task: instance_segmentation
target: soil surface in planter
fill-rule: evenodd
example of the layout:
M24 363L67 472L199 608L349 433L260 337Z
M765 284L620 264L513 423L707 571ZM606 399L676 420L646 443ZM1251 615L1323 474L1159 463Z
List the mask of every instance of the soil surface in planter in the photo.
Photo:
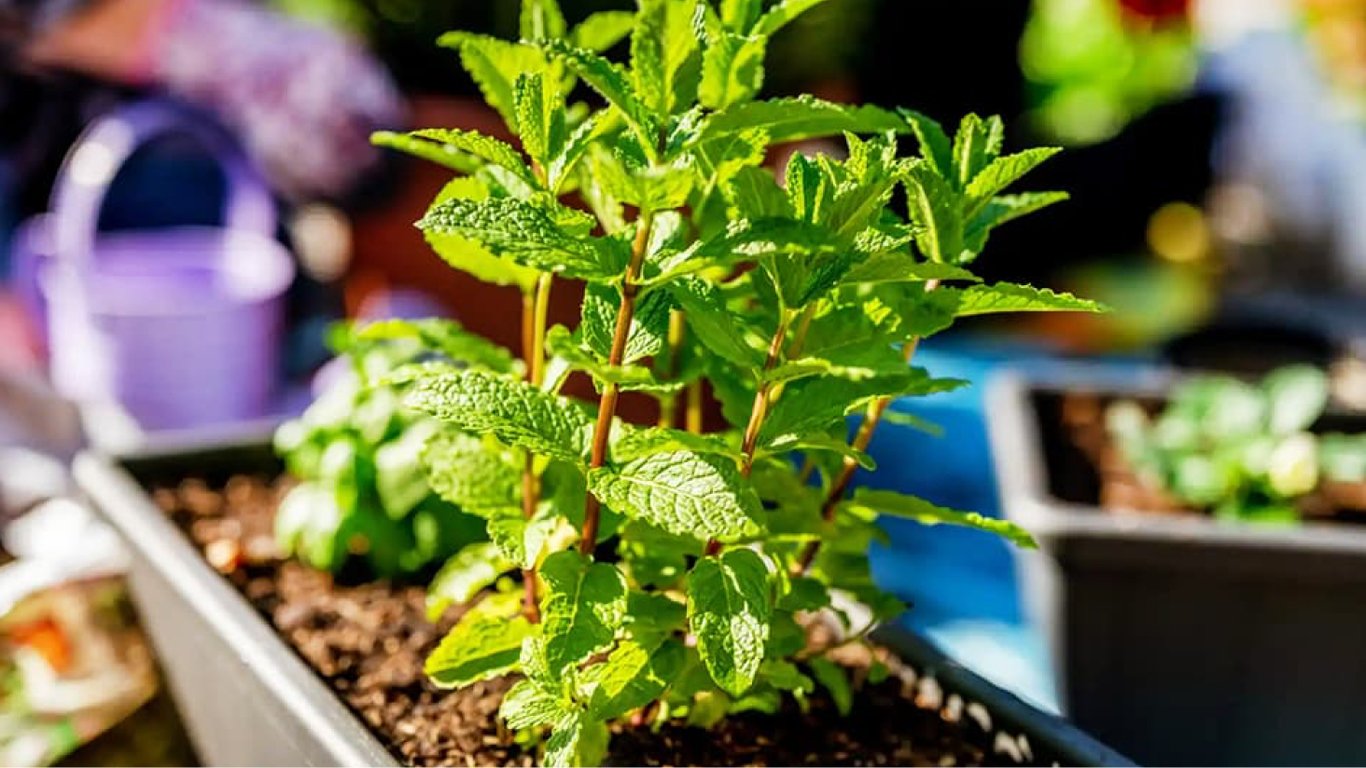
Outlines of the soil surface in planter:
M1118 511L1163 514L1208 514L1208 510L1190 506L1135 470L1122 451L1109 437L1104 424L1105 408L1117 399L1093 393L1070 392L1065 394L1047 393L1035 395L1048 468L1048 481L1053 495L1066 501L1099 507L1108 512ZM1324 482L1312 493L1302 498L1297 505L1303 518L1348 523L1366 523L1366 483ZM1329 416L1314 431L1353 433L1366 431L1366 423L1359 419ZM1136 400L1152 417L1160 413L1163 403L1158 399L1128 398Z
M153 491L156 502L192 537L211 565L226 576L373 731L398 759L411 765L531 765L536 752L517 744L495 715L511 679L498 679L455 691L439 690L426 681L421 669L426 656L461 613L454 607L435 625L426 620L422 588L377 582L349 583L280 559L271 534L275 510L291 481L239 476L219 490L194 480ZM869 656L845 658L858 689L851 715L843 718L823 691L812 695L806 713L790 702L777 716L751 713L730 718L709 732L672 723L657 731L627 725L616 728L610 760L621 765L975 765L1017 762L995 748L1005 737L993 737L970 716L955 715L935 686L893 675L879 684L866 683Z

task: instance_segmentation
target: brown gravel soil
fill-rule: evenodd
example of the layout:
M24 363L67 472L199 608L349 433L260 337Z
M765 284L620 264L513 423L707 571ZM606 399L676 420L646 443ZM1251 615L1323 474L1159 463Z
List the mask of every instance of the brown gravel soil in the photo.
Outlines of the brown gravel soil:
M518 744L495 716L510 679L498 679L453 692L432 687L422 675L422 661L460 614L453 608L436 626L426 621L422 588L384 583L348 583L279 559L270 534L275 508L290 482L238 476L220 490L193 480L153 491L155 499L205 552L206 559L239 589L402 762L412 765L532 765L535 752ZM889 659L896 673L878 685L862 684L851 717L840 717L829 697L814 694L805 713L791 703L778 715L746 714L730 718L709 732L671 723L654 732L647 726L619 725L613 738L611 761L621 765L908 765L932 766L1012 764L1020 761L1021 741L982 728L983 713L964 708L960 699L944 696L932 679L918 678ZM868 658L848 657L856 683L866 677Z

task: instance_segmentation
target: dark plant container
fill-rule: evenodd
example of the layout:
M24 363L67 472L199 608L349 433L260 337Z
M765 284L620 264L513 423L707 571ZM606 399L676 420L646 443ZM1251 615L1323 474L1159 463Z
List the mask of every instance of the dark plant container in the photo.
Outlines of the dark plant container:
M221 481L236 473L275 473L281 467L266 445L254 443L168 454L144 454L111 459L88 453L77 457L74 474L82 491L128 543L132 553L131 582L133 594L199 754L209 765L322 765L369 766L396 765L394 757L225 579L207 565L196 548L154 504L144 488L156 483L173 483L190 476ZM889 625L874 636L924 677L935 679L947 709L978 720L978 704L985 708L996 743L1007 753L1022 753L1040 764L1091 765L1133 765L1128 760L1061 719L1038 710L947 659L925 641Z
M1219 523L1209 517L1101 510L1097 505L1099 481L1089 460L1070 441L1060 420L1063 394L1082 391L1104 396L1160 396L1165 387L1062 388L1002 377L989 392L992 446L1005 515L1034 534L1041 549L1018 554L1026 608L1047 634L1064 711L1078 725L1145 763L1199 765L1366 764L1366 526L1308 522L1290 529ZM1366 418L1325 417L1323 427L1344 432L1366 431Z

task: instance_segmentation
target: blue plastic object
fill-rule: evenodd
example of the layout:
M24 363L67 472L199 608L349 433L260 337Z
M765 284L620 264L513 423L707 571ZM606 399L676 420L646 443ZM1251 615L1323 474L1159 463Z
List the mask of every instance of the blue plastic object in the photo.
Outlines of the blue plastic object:
M949 654L1003 687L1043 707L1057 710L1057 700L1042 635L1028 624L1021 607L1010 545L995 536L971 529L924 525L908 520L882 518L891 543L873 549L873 573L880 584L912 605L901 622L931 639ZM923 344L914 362L941 377L967 378L973 385L954 392L899 400L891 407L942 427L942 437L905 425L886 422L880 426L868 450L879 466L875 473L860 472L855 483L913 494L944 506L1002 517L987 434L984 395L988 379L1006 368L1037 372L1077 365L1040 346L958 335ZM1147 365L1145 360L1119 360L1105 365L1119 375Z

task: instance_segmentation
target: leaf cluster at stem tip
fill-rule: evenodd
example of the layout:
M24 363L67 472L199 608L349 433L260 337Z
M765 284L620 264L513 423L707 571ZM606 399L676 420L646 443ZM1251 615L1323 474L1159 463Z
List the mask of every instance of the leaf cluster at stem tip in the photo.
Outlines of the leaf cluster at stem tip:
M995 228L1066 198L1062 193L1009 190L1054 150L1004 151L1001 120L967 115L953 134L919 112L832 103L811 97L761 99L767 41L819 0L641 0L635 13L603 12L571 24L554 0L524 0L518 41L456 31L442 36L516 140L441 128L377 134L374 141L448 168L453 177L417 224L436 253L453 268L523 292L523 348L516 354L477 342L449 323L392 321L358 330L358 338L417 345L422 351L373 375L367 392L389 392L405 418L424 425L401 466L415 475L384 494L410 488L449 516L476 522L428 588L433 617L455 603L467 609L426 663L431 680L447 688L514 673L501 713L509 727L543 739L549 765L597 764L605 755L613 719L712 725L731 712L776 710L787 696L803 705L819 685L845 709L852 695L847 670L806 644L805 624L828 618L861 640L831 598L850 594L883 621L905 608L874 585L866 556L882 515L975 528L1030 547L1029 535L1008 523L887 491L847 492L856 467L874 468L867 442L892 399L950 391L966 384L911 365L918 343L963 317L1017 311L1099 311L1091 301L1024 285L983 283L970 269ZM579 321L549 328L545 308L554 286L568 280L586 283ZM658 400L662 418L649 425L624 422L615 411L623 396ZM794 156L779 170L766 164L778 143L825 138L830 152ZM596 402L580 402L561 393L570 374L589 376L598 390ZM728 426L703 433L701 411L717 405ZM862 427L850 435L846 419L863 413Z

